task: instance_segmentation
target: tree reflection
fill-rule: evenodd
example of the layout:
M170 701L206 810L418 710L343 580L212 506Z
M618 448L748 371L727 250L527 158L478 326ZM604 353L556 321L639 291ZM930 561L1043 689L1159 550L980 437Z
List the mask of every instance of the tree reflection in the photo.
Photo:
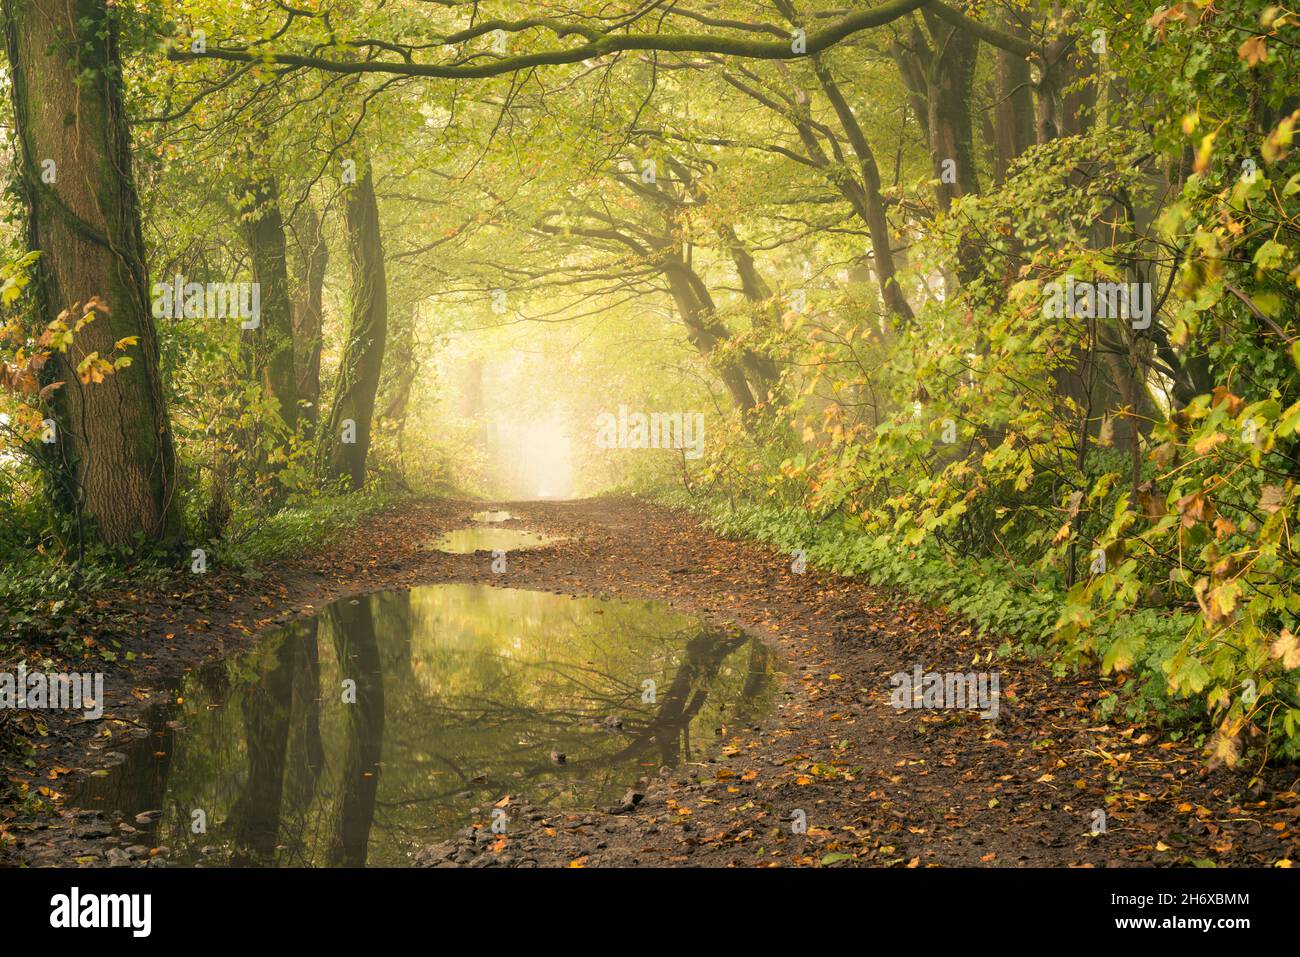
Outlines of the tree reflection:
M361 866L366 862L369 837L374 817L380 776L384 723L384 683L376 637L372 598L334 603L327 612L341 674L355 682L355 703L345 703L346 725L346 748L342 778L342 795L327 856L329 865Z
M138 810L165 807L163 838L178 862L352 866L404 864L411 845L432 843L485 816L483 809L505 796L566 808L609 806L643 775L698 758L723 727L751 723L771 705L775 666L768 647L738 632L711 628L650 602L613 602L475 585L441 585L334 603L316 618L284 628L247 654L193 676L176 698L184 704L151 720L153 736L138 743L114 777L98 781L91 806ZM212 833L192 833L189 814L203 808ZM342 700L345 681L355 682L355 704ZM172 747L170 720L179 717L183 726Z
M271 665L263 669L256 681L245 689L241 702L247 754L247 775L244 786L230 814L234 838L234 863L242 865L266 861L274 855L278 841L295 663L303 643L292 633L277 646Z

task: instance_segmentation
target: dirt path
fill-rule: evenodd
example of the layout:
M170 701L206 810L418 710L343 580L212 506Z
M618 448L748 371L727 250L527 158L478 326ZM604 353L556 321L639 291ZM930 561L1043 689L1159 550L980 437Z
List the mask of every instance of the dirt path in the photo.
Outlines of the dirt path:
M718 729L717 759L654 776L624 808L575 813L515 806L505 841L481 825L416 856L425 865L848 865L1112 866L1138 864L1267 866L1300 856L1300 815L1295 768L1271 771L1249 792L1245 773L1204 770L1196 746L1166 740L1158 731L1099 721L1089 708L1104 689L1094 678L1054 677L1041 663L1002 659L976 666L1000 642L976 638L963 622L839 577L790 571L790 558L751 544L718 539L684 515L622 498L578 502L505 504L523 526L568 536L549 548L511 554L507 574L492 574L488 555L445 555L427 547L441 530L462 526L483 504L432 502L381 514L334 546L278 565L256 581L215 574L181 588L110 596L102 604L103 621L124 631L140 659L109 675L105 720L56 726L40 748L36 769L9 769L32 786L65 792L76 777L106 766L151 700L188 668L246 645L256 630L304 615L336 597L435 582L468 581L597 596L656 598L720 624L738 624L777 647L786 666L778 708L762 727ZM104 863L131 838L93 812L54 811L33 820L0 821L6 853L21 864ZM998 670L1002 697L997 721L982 720L972 711L898 710L891 706L889 676L916 664L933 671ZM806 816L807 833L791 832L797 810ZM1099 809L1105 812L1105 833L1091 834Z

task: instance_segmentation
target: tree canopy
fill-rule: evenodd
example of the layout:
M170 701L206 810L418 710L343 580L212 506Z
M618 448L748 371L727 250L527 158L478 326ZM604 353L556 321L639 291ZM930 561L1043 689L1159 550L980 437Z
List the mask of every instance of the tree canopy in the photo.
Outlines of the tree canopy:
M50 560L71 567L70 591L102 556L142 555L187 566L196 549L230 562L272 517L382 490L427 495L469 491L520 498L631 489L705 510L726 527L948 604L1028 647L1117 679L1103 708L1205 722L1214 760L1300 754L1300 561L1291 536L1300 492L1300 170L1293 147L1300 13L1264 0L1186 0L1143 12L1111 0L889 0L864 6L824 0L649 0L629 3L330 0L236 4L208 0L4 0L6 206L0 363L3 392L0 549L18 559L11 594ZM705 422L700 442L635 456L599 437L651 413Z

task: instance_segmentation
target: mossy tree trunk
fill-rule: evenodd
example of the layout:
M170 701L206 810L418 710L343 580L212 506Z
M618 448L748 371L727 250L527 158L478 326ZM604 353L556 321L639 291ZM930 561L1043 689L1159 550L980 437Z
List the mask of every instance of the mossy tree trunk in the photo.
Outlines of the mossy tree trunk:
M364 486L376 397L380 381L387 335L388 298L383 247L372 170L368 167L348 195L346 212L352 284L352 302L348 333L328 422L321 436L324 477L334 481L345 479L351 491Z
M294 230L300 255L300 270L293 303L293 328L298 397L302 404L302 415L314 425L319 420L320 378L323 318L323 290L328 261L328 250L323 231L321 218L310 203L304 203Z
M292 435L297 428L298 394L294 358L293 312L290 296L287 263L287 245L283 220L279 207L278 185L274 177L267 176L247 185L243 205L244 229L252 260L253 281L260 285L260 316L254 335L254 364L266 395L273 399L287 435Z
M149 542L171 541L180 535L175 453L164 396L137 194L134 187L116 18L104 0L2 0L19 150L20 183L27 205L30 247L42 251L36 290L43 322L56 319L64 310L98 297L111 311L81 328L67 354L57 354L47 368L53 381L64 382L51 399L57 439L53 449L63 505L81 509L103 542L126 546L139 535ZM93 353L105 359L126 354L131 361L97 383L81 384L77 366Z
M1004 181L1013 162L1035 142L1035 111L1029 65L1025 58L998 48L995 54L995 101L994 114L995 178L1000 183ZM1009 14L1004 13L1001 22L1002 29L1021 37L1024 31Z

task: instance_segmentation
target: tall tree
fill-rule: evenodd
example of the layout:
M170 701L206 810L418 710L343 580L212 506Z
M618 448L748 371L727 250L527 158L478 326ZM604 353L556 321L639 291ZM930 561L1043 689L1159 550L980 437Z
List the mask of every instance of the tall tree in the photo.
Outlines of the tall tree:
M1035 122L1034 103L1029 64L1025 57L1002 49L996 49L994 126L995 132L995 174L998 182L1003 182L1012 163L1035 142ZM1004 30L1019 36L1023 31L1009 14L1003 13L1002 23Z
M383 246L372 170L367 162L365 170L348 194L346 213L352 284L352 304L348 332L329 420L323 439L324 473L331 481L346 478L352 491L364 485L376 396L379 386L387 334L388 297Z
M323 319L323 290L328 262L328 250L320 217L311 202L304 202L293 230L299 255L299 273L293 301L293 329L297 391L304 418L315 424L319 418L320 379Z
M176 461L162 384L137 194L133 182L129 132L124 107L117 12L104 0L3 0L5 30L17 134L21 185L27 205L30 248L42 251L37 303L45 321L54 321L65 308L99 297L110 310L77 330L71 350L55 353L49 377L65 384L52 394L57 456L64 505L82 508L104 542L123 546L139 535L150 541L173 540L181 531L175 494ZM132 360L106 375L101 363L121 346Z
M298 393L294 359L293 315L287 265L287 244L283 219L279 207L279 193L276 178L268 175L248 184L242 205L247 240L252 260L253 279L260 285L261 313L255 333L255 367L266 394L276 402L278 413L287 432L291 435L297 427Z

